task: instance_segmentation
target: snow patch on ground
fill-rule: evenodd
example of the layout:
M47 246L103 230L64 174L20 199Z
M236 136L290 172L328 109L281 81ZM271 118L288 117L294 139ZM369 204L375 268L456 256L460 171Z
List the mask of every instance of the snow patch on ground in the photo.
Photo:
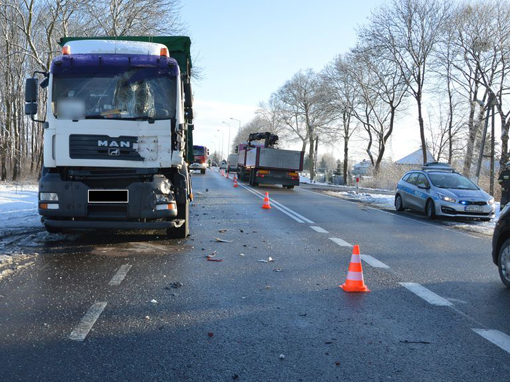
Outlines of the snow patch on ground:
M22 227L25 228L33 226L41 227L40 217L37 210L38 196L38 184L32 184L18 185L12 184L0 184L0 237L3 230Z

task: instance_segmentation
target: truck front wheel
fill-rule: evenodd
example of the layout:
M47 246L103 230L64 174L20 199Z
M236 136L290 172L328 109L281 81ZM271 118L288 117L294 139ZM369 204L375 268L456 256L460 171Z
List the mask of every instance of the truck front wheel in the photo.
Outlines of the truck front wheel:
M184 219L184 222L182 226L178 228L168 228L166 231L168 238L173 239L183 239L189 236L189 212L190 204L188 199L185 204L177 204L177 209L178 211L176 219Z

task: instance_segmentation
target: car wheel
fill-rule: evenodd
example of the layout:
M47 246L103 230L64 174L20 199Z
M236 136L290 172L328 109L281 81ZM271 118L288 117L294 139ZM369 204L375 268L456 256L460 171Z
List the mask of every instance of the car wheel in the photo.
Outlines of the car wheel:
M426 204L426 205L425 209L426 215L429 219L433 219L436 217L435 210L435 206L434 202L430 199L429 199Z
M503 243L503 244L499 251L498 266L499 274L502 281L507 288L510 288L510 238Z
M396 211L404 211L403 201L401 195L399 194L397 194L395 198L395 207Z

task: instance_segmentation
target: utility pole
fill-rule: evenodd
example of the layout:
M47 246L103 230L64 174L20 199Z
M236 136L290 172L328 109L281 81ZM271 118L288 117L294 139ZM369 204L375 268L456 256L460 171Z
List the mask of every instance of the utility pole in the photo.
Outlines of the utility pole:
M494 195L494 191L495 163L495 106L493 102L492 104L492 108L491 139L491 147L490 168L490 195Z

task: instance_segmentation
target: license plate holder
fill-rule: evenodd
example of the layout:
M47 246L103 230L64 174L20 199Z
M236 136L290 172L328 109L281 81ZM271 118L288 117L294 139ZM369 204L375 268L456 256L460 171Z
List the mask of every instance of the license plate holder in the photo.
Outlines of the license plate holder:
M124 204L129 202L129 190L88 190L88 204L99 204L124 203Z
M469 205L465 207L465 211L468 212L483 212L483 207L481 206L471 205Z

